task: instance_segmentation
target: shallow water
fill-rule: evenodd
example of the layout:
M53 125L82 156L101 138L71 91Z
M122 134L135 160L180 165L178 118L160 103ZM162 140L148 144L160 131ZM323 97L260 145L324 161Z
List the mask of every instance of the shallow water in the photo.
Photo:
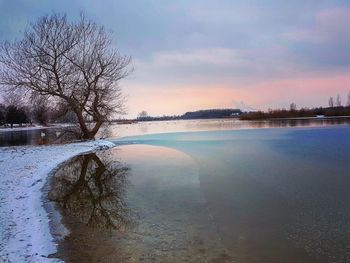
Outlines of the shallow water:
M2 131L0 128L0 147L12 146L31 145L44 145L70 142L76 139L75 135L72 133L65 133L62 128L44 128L42 129L21 130L7 131Z
M69 235L63 239L56 231L56 238L60 241L57 256L68 262L228 262L230 258L221 242L201 192L197 169L191 158L185 154L169 148L154 146L132 145L93 154L87 154L74 158L57 170L52 178L49 199L55 202L63 216L63 222L70 231Z
M65 214L62 206L65 223L72 232L60 245L59 256L72 261L100 259L105 262L118 258L120 262L259 262L263 263L278 262L350 262L350 256L350 164L350 126L332 126L320 128L257 129L245 130L171 133L136 136L115 140L118 148L97 154L102 162L127 167L126 183L121 187L116 184L123 194L123 211L127 212L128 224L106 232L93 226L86 226L86 221L73 214ZM65 167L76 167L67 163Z

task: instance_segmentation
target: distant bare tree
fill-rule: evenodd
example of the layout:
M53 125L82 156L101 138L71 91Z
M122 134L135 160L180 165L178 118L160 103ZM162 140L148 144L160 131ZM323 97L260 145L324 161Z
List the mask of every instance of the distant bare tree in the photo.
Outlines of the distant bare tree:
M341 99L340 95L338 93L336 100L336 105L335 103L336 107L341 107L342 106Z
M148 117L149 116L147 112L147 111L144 110L142 111L138 114L138 117L145 118L143 117Z
M330 97L328 103L329 103L329 107L334 107L334 101L333 97Z
M348 94L347 102L346 106L349 107L350 107L350 90Z
M31 109L33 118L39 123L43 125L47 125L50 119L51 111L52 111L49 105L50 103L49 99L47 97L43 96L33 96L33 98L31 101Z
M291 103L290 106L290 110L292 111L296 111L297 109L297 107L295 103Z
M112 114L124 112L124 101L119 84L120 80L124 79L130 71L128 67L131 61L131 57L123 56L113 47L110 34L101 26L81 15L78 22L69 22L65 15L53 14L42 17L25 31L22 40L2 43L0 50L0 85L14 89L20 89L51 98L53 102L65 104L76 116L79 123L82 139L93 139L103 123L109 120Z
M13 105L17 107L23 107L25 104L26 106L26 96L25 96L16 90L10 91L12 90L6 89L4 89L3 95L2 93L4 105L8 106Z

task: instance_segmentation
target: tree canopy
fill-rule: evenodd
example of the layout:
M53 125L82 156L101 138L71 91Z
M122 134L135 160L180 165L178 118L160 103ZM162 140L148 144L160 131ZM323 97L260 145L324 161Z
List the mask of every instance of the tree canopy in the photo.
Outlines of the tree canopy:
M69 22L66 15L52 14L40 18L26 29L21 40L11 42L7 41L2 43L0 47L0 84L11 89L21 89L27 92L31 92L34 96L43 96L62 106L75 113L81 130L81 138L92 139L104 122L108 121L113 113L122 113L124 109L123 105L124 101L119 82L129 74L130 57L121 55L112 42L111 35L101 26L81 15L79 21Z

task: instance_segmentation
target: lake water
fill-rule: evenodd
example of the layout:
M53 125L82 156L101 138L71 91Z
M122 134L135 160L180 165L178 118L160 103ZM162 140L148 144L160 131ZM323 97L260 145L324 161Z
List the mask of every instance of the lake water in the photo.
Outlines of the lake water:
M277 128L163 133L126 137L112 140L119 146L111 150L76 157L61 167L53 177L49 198L56 202L63 216L63 222L72 232L59 243L59 257L76 262L94 261L98 259L103 262L164 262L254 262L258 263L285 262L350 262L350 125L336 125L324 127Z
M192 131L201 131L228 130L266 128L276 128L299 127L319 127L333 125L350 124L350 117L336 117L334 118L317 118L295 119L276 120L264 121L241 121L237 119L220 119L198 120L155 121L151 122L143 122L128 124L113 124L102 128L96 137L111 138L117 138L136 135L162 133ZM43 129L27 130L5 131L0 130L0 146L37 145L67 142L76 139L72 133L65 132L65 129L49 128Z
M32 129L26 130L24 127L23 130L3 131L0 128L0 147L12 146L31 145L45 145L59 143L65 143L73 141L76 138L73 133L64 133L62 128L54 128Z

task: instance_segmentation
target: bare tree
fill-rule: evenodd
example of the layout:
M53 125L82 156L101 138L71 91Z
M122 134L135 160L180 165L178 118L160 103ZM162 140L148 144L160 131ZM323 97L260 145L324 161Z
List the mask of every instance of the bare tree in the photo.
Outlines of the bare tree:
M80 127L82 139L93 139L103 123L109 120L112 114L124 112L123 105L124 101L120 87L119 82L128 75L131 58L120 54L112 45L111 37L103 27L90 20L87 20L82 14L78 22L69 22L65 15L53 14L42 17L25 31L22 40L2 43L0 50L0 85L14 89L18 89L53 98L56 103L62 103L75 113Z
M3 98L4 105L8 106L13 105L17 107L24 107L24 105L26 105L27 98L22 94L16 90L12 91L8 89L4 89L3 96L2 94Z
M43 125L48 125L48 123L50 119L52 110L49 106L50 102L48 98L44 96L33 96L32 100L31 101L31 109L32 117L39 123Z
M330 97L328 103L329 103L329 107L332 107L330 108L334 107L334 101L333 97Z
M147 112L148 111L142 110L144 111L141 111L138 115L137 119L141 121L146 120L150 117L149 116Z
M296 111L297 109L297 107L295 103L291 103L290 106L290 110L292 111Z
M336 107L341 107L342 106L341 99L340 95L338 93L336 100Z
M350 90L348 94L347 102L346 106L349 107L350 107Z

